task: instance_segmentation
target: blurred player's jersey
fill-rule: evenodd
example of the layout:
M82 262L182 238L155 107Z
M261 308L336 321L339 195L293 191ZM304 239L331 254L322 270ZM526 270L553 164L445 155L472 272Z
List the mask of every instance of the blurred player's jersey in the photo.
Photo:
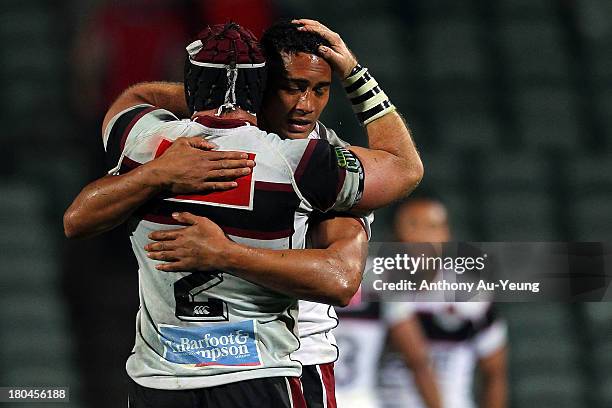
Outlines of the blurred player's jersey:
M300 300L298 321L300 340L300 349L292 355L304 365L313 365L329 363L338 360L338 348L332 331L338 324L338 318L333 306L315 302ZM343 147L350 145L339 138L333 130L326 127L319 121L308 139L328 141L331 145ZM370 215L358 218L366 230L369 239L371 235L371 224L374 218L373 212ZM311 247L308 242L306 247Z
M376 408L380 407L377 392L377 370L386 335L386 326L379 318L379 303L358 302L358 298L355 303L343 308L338 309L339 319L338 327L334 331L339 349L339 358L335 365L336 391L336 400L339 407L362 408Z
M162 389L184 389L208 387L255 378L281 376L299 376L302 365L290 355L298 349L297 300L226 273L166 273L155 269L156 262L147 257L144 246L151 242L147 236L153 231L178 228L170 214L177 211L186 211L209 218L218 224L233 241L255 247L274 249L304 248L308 216L313 210L348 209L360 199L364 180L359 162L346 150L338 150L322 140L282 140L242 121L206 117L180 121L170 112L147 105L139 105L120 113L110 122L104 137L105 148L114 173L125 173L161 155L178 137L199 135L218 145L220 150L246 151L257 163L252 173L237 180L239 186L232 190L202 195L159 196L142 207L131 220L130 237L139 266L140 309L137 316L135 346L126 366L130 376L141 386Z
M479 359L486 357L499 350L506 342L506 327L502 320L497 319L491 304L487 302L460 303L456 302L417 302L413 303L389 302L384 305L384 318L390 326L416 315L428 340L428 345L444 407L449 408L476 408L472 394L472 385L476 366ZM412 375L401 355L391 347L385 354L381 364L380 377L380 396L385 408L424 408L419 392L413 381Z

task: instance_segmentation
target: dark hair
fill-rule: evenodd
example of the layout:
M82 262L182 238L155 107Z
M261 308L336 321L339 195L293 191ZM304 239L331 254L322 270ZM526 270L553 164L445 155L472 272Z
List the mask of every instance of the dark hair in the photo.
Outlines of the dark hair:
M431 188L427 185L421 184L407 197L403 201L418 201L416 200L425 201L434 201L439 203L444 204L444 200L438 192Z
M281 62L281 52L292 54L301 52L312 54L318 54L318 47L321 45L330 46L329 41L317 33L297 30L300 25L293 23L289 20L284 19L278 21L269 27L264 33L261 40L261 44L266 58L269 62L276 63Z
M399 201L394 204L394 212L396 212L401 208L407 205L418 202L433 202L441 204L444 206L446 206L444 199L434 190L430 188L426 185L421 184L408 196Z
M226 94L231 82L232 69L235 69L235 105L250 112L257 112L261 104L266 78L266 68L236 68L236 64L260 64L265 62L258 40L251 32L235 23L231 22L223 25L217 25L209 26L198 34L195 41L188 46L189 53L185 62L184 82L187 105L191 112L217 108L227 103ZM218 65L218 67L202 66L201 63ZM193 51L189 50L194 45Z

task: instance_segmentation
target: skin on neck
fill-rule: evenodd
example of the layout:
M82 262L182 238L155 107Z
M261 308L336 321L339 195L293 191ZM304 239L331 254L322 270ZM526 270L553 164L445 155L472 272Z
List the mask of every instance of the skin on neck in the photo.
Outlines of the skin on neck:
M257 118L256 116L241 108L237 108L234 110L224 110L219 117L216 114L218 109L213 109L195 112L192 116L192 119L202 116L210 116L219 118L228 119L243 120L257 127Z

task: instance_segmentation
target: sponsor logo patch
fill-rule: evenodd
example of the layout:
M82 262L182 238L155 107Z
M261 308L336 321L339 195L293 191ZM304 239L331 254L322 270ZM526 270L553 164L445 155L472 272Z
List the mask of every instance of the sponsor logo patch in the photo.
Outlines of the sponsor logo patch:
M353 153L347 149L342 147L335 147L335 152L337 160L338 166L345 169L350 172L356 173L359 172L360 163Z
M194 367L215 366L219 367L252 366L262 366L256 343L256 334L253 320L238 323L218 324L201 327L181 327L165 325L159 325L160 340L164 346L163 358L168 361Z

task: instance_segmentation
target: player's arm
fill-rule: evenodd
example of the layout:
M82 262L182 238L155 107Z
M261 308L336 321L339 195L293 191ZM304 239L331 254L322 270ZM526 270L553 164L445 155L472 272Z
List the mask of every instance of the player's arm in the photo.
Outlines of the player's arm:
M183 84L179 83L163 82L147 82L136 84L127 89L116 99L108 110L104 118L102 128L103 133L114 116L131 107L142 104L147 104L165 109L173 113L179 118L187 118L190 116L185 97Z
M218 226L208 219L187 213L180 213L172 216L178 221L188 226L176 230L152 232L149 237L155 241L145 247L150 258L166 262L158 264L157 268L162 271L201 271L222 270L249 281L297 298L342 306L347 305L359 286L367 254L367 235L359 220L351 217L338 217L326 220L316 225L312 232L313 246L321 249L287 250L271 250L251 247L238 244L229 240Z
M301 19L293 22L303 25L300 29L319 33L331 43L331 47L320 46L319 52L330 64L343 81L344 86L353 105L353 109L366 130L369 149L357 147L350 147L360 160L366 172L365 187L362 198L355 208L365 210L384 206L409 194L418 184L423 176L423 166L416 148L405 122L375 80L364 67L359 66L357 60L338 34L314 20Z
M442 404L434 374L430 361L427 342L424 336L416 315L412 315L410 318L399 321L391 325L389 329L389 338L402 355L406 363L412 371L415 383L424 402L428 408L441 408Z
M159 157L123 174L103 177L87 185L79 194L64 214L64 232L68 238L80 238L93 236L109 230L123 223L139 207L153 197L162 192L181 194L226 190L236 187L234 179L249 173L254 164L243 152L211 152L215 146L199 137L189 137L176 139L172 146ZM149 104L159 103L179 113L185 104L182 85L167 83L142 83L134 86L125 91L110 107L104 121L107 155L113 163L118 162L120 153L119 140L115 142L116 150L108 146L114 143L107 139L120 139L124 133L130 134L126 128L137 119L138 108L130 109L144 103Z
M226 152L204 151L215 146L198 136L179 138L159 157L123 174L105 176L87 185L77 196L66 211L63 218L65 235L69 238L82 238L94 236L112 229L126 221L139 207L162 192L177 194L227 190L237 186L236 182L230 181L249 173L254 164L244 152Z
M481 408L505 408L507 399L507 347L503 346L491 354L481 358L479 361L479 368L482 375L482 391L480 404Z
M504 321L497 317L496 311L494 305L490 305L481 324L477 329L477 333L473 341L473 346L478 358L479 367L482 374L482 382L480 401L480 406L484 408L503 408L507 406L507 327Z

